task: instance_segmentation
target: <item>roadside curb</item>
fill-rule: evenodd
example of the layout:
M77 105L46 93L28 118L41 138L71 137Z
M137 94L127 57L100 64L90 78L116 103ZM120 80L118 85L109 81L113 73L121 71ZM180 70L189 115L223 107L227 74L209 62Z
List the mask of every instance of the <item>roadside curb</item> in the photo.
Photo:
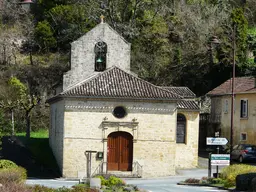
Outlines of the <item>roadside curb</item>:
M231 188L227 188L219 186L217 186L209 184L205 184L191 183L178 182L177 185L184 185L193 186L197 186L201 187L199 186L206 187L204 186L212 187L220 189L225 190L232 192L235 192L236 190L232 188L231 190Z

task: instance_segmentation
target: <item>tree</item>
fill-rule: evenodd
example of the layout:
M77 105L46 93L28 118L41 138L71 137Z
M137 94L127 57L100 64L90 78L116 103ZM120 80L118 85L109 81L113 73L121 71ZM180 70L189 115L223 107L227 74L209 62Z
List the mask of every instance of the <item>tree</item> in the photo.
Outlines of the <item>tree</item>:
M28 87L24 84L18 79L16 77L12 77L11 79L10 77L9 83L11 87L17 94L17 101L22 109L25 110L26 126L27 124L26 133L26 137L29 138L30 138L31 126L31 110L37 105L38 105L41 99L39 96L33 95L30 94L29 91Z

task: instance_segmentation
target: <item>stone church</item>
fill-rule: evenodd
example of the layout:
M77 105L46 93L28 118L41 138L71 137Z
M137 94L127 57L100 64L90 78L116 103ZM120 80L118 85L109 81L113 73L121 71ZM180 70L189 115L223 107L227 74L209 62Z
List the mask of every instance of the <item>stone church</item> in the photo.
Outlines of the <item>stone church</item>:
M174 175L176 168L192 168L197 166L198 155L199 108L194 100L196 95L186 87L160 87L152 84L140 78L130 71L130 57L131 45L106 23L102 22L71 44L71 69L63 75L62 89L53 97L48 100L51 114L49 134L49 142L63 177L70 178L81 178L88 177L98 174L110 174L140 177L154 177Z

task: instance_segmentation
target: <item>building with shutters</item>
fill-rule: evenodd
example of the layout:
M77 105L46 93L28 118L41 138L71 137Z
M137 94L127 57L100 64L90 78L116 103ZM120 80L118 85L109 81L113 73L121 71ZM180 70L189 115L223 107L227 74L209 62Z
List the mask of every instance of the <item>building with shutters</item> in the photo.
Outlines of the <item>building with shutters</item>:
M160 87L152 84L140 78L130 71L130 44L107 24L102 21L93 29L71 44L71 69L63 77L62 89L53 97L48 100L50 107L51 114L49 134L49 142L63 176L70 178L80 178L92 176L96 174L111 174L138 177L154 177L174 175L176 168L192 168L197 166L198 154L199 106L194 102L195 94L186 87Z
M236 77L234 83L234 115L233 140L234 144L245 143L256 144L255 137L256 139L256 96L256 77ZM211 106L210 121L214 126L216 131L220 131L220 136L225 138L230 139L231 123L231 94L232 78L231 78L209 92L207 94L211 99Z

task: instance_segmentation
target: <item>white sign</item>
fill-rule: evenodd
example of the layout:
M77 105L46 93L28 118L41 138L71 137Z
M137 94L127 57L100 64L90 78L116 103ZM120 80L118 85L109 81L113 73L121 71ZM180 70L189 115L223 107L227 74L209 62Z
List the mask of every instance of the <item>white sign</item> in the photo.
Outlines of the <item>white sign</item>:
M230 165L230 154L212 154L211 157L211 165L217 165L221 166Z
M228 141L226 138L216 137L217 138L213 137L207 137L206 141L207 143L205 144L210 145L225 145L229 142Z

